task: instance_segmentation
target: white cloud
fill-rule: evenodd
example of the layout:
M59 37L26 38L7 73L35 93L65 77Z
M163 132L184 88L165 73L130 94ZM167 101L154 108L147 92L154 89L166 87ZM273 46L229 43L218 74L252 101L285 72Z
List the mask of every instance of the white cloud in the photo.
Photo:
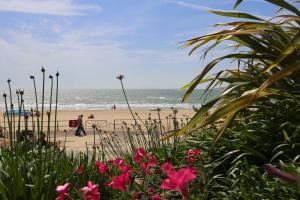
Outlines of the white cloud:
M61 31L58 38L50 41L46 38L37 37L32 30L27 28L7 31L6 37L0 36L0 68L4 73L0 73L0 82L9 78L13 79L15 85L21 85L25 88L24 81L30 86L31 82L28 78L30 74L37 74L40 70L40 66L45 66L48 73L54 73L58 69L62 75L62 81L63 87L76 88L84 87L119 88L119 84L114 77L120 73L124 73L129 77L135 77L130 81L137 81L128 84L130 88L141 87L149 87L147 88L163 87L157 82L153 83L150 77L155 76L163 82L167 82L166 87L177 87L169 82L172 75L168 72L168 79L157 76L157 69L161 69L160 76L164 76L164 72L171 70L175 81L179 70L184 66L185 68L194 67L198 59L192 59L187 56L187 51L181 51L174 49L167 50L161 49L132 49L127 41L118 38L123 34L127 34L133 30L122 27L112 26L93 27L86 25L87 26L74 29ZM141 77L148 80L140 84L136 76ZM176 82L178 87L186 82ZM181 78L185 81L189 78Z
M17 12L37 14L58 15L62 15L66 16L73 15L81 15L89 11L100 11L102 10L101 6L94 4L76 4L71 0L0 0L0 11L13 12Z
M199 4L190 3L185 1L173 0L166 0L166 2L172 3L177 5L183 7L194 9L204 11L211 10L211 8L205 6L197 5Z

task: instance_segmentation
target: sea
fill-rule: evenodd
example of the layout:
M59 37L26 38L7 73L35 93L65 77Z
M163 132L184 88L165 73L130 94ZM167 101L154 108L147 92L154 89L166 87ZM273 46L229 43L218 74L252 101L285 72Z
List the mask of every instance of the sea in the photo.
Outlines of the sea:
M123 92L121 89L60 89L58 93L58 110L96 110L111 109L114 104L117 109L126 109L127 106ZM127 89L126 94L131 107L137 109L150 108L172 108L170 107L179 108L185 108L200 107L205 100L200 98L205 90L199 89L195 90L187 101L181 102L185 91L174 89ZM33 90L24 90L24 98L25 108L28 109L35 108L35 96ZM45 93L44 104L46 109L50 106L50 91L46 90ZM217 95L222 89L215 89L207 96L206 101ZM0 100L0 110L5 111L5 104L3 96ZM42 99L42 91L38 90L38 103L41 107ZM15 90L13 93L13 103L16 109L17 101L17 96ZM54 107L55 99L55 89L52 95L52 108ZM9 95L7 99L9 102Z

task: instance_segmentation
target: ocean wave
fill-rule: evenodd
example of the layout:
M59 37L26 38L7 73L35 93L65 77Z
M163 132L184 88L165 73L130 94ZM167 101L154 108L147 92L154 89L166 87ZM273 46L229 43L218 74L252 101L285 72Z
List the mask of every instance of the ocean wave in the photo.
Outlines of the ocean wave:
M127 108L127 104L91 104L81 103L79 104L58 104L58 109L61 110L104 110L111 109L113 105L115 105L117 109L125 109ZM130 104L131 107L134 108L140 109L145 108L149 109L154 108L172 108L170 107L177 108L191 108L194 106L198 107L202 105L198 104L182 103L173 104L163 103L158 104L146 103L138 103L136 104ZM27 109L35 108L36 104L29 104L25 105L26 110ZM4 104L0 104L0 110L4 111L5 110L5 106ZM45 104L44 106L45 110L49 109L50 104ZM55 105L54 103L51 108L54 109ZM39 105L39 109L41 109L41 105ZM14 108L17 109L19 108Z
M156 96L153 97L151 96L146 98L153 99L165 99L167 98L163 96L155 97Z

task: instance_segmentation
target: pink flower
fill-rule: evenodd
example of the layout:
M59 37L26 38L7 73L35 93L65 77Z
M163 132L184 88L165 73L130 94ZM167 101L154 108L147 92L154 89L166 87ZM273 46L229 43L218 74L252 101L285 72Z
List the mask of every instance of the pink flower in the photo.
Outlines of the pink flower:
M108 171L108 167L103 163L99 161L96 161L96 166L98 167L98 171L100 174L104 174Z
M139 148L135 150L134 160L136 163L140 163L142 158L147 156L146 152L145 152L144 148Z
M98 190L98 185L94 184L90 181L88 181L87 186L84 187L79 190L84 193L84 199L99 200L100 200L100 192Z
M156 154L150 154L149 157L149 163L153 164L151 165L156 165L157 163L157 159L155 155Z
M270 175L274 177L276 177L291 184L298 186L300 186L300 180L295 176L289 173L282 171L278 169L277 169L269 164L264 164L262 167L264 171L265 171Z
M150 167L152 166L156 166L157 164L157 160L155 155L154 154L150 154L152 155L149 155L149 159L147 164L143 163L140 164L140 166L143 172L147 174L147 176L150 172Z
M148 193L154 193L154 191L155 191L153 187L148 187L147 190Z
M125 164L125 160L123 159L117 158L114 160L110 160L109 162L115 167L121 166Z
M60 193L59 194L57 198L55 199L58 200L62 200L66 197L68 197L69 193L68 195L67 191L68 193L69 183L65 183L64 185L57 186L56 188L56 192Z
M187 161L189 165L192 165L193 163L196 159L195 157L199 156L201 152L200 150L196 149L192 150L190 150L186 151L186 156L185 160Z
M157 166L155 164L151 163L146 163L148 164L142 163L141 162L140 166L143 172L147 174L148 176L150 174L150 170L151 166Z
M197 149L193 149L195 150L188 150L186 153L187 156L196 156L200 155L201 151Z
M180 191L185 199L186 199L187 191L186 184L190 181L195 179L196 177L196 176L190 168L180 168L182 169L172 171L167 174L168 178L164 180L163 181L160 187L161 189L174 190Z
M122 192L125 192L126 190L126 186L130 181L130 176L129 178L130 174L128 173L122 173L121 175L112 177L112 183L111 181L110 186L114 189L118 190Z
M140 166L143 172L146 172L147 168L147 164L143 163L141 163Z
M159 194L155 194L151 196L151 200L161 200L161 196Z
M129 173L129 174L133 171L130 165L124 165L126 164L119 166L119 169L124 173Z
M191 170L195 175L197 172L197 168L196 168L192 166L188 166L189 170L190 168Z
M110 186L110 182L104 182L104 187L106 188Z
M173 166L168 162L166 162L162 164L161 168L163 172L167 174L173 170Z
M83 165L80 165L76 171L77 174L81 175L84 171L85 169Z

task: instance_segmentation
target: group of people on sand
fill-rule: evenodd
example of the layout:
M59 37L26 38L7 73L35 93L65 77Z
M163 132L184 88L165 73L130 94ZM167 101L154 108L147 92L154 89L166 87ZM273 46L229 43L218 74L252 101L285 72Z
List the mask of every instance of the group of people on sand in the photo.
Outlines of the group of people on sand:
M77 129L75 133L75 136L81 136L81 130L84 134L85 136L86 134L86 133L84 129L83 122L83 115L82 114L78 116L77 121Z

